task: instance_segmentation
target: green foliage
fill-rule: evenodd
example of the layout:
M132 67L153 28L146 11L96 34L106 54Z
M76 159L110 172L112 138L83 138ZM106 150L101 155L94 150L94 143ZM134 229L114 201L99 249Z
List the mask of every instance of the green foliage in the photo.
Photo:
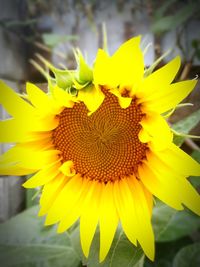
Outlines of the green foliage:
M83 262L86 262L81 252L79 237L79 227L72 228L68 233L62 234L56 234L56 226L48 227L44 227L44 219L37 217L38 206L35 206L23 212L0 226L0 262L5 267L77 267L81 266L81 257ZM101 265L98 260L99 250L99 232L96 233L89 258L87 261L87 267L116 267L120 266L141 267L143 266L143 253L141 248L135 248L127 239L121 230L119 230L115 237L113 244L108 256L104 262Z
M197 110L190 115L183 119L172 125L172 127L175 131L179 133L185 134L187 135L190 131L191 130L200 122L200 110ZM175 135L174 138L174 143L179 146L184 142L184 139L188 136Z
M156 254L155 261L153 262L151 262L147 259L145 260L144 267L172 267L172 263L174 258L180 249L188 245L192 242L190 238L186 237L187 238L182 238L172 242L158 243L156 243Z
M143 252L141 248L137 248L132 245L128 240L121 229L119 229L116 234L111 248L108 255L103 263L98 263L99 247L99 236L98 231L95 236L91 249L89 257L87 261L86 260L87 267L119 267L123 266L132 267L138 267L142 266L143 260Z
M200 7L199 6L198 1L188 3L188 4L183 6L180 10L176 10L173 15L168 15L164 16L165 12L169 9L168 8L172 6L176 1L170 0L172 1L168 1L163 5L155 12L154 21L151 28L154 33L161 34L167 31L169 31L176 28L181 25L194 15L194 14L198 12Z
M44 223L43 219L37 217L38 205L31 208L13 218L0 226L0 262L3 267L66 267L80 267L80 260L71 245L70 239L67 233L61 235L57 235L55 227L44 227L43 224Z
M167 11L173 4L177 2L177 0L169 0L167 1L160 6L161 7L156 10L155 11L155 15L154 15L156 19L159 19L163 17Z
M195 267L199 267L200 265L200 243L194 243L196 244L192 244L181 249L177 254L173 262L173 267L186 267L190 266Z
M23 21L21 20L1 20L0 22L0 26L4 27L5 28L12 28L12 29L20 27L26 27L31 25L31 26L37 23L38 22L37 19L28 19Z
M46 33L42 35L43 42L48 46L51 48L53 48L59 44L64 42L75 41L73 40L78 40L78 36L74 35L64 35L53 33Z
M176 211L159 201L157 201L156 205L153 211L153 225L155 234L156 242L156 257L154 262L151 262L147 259L145 260L144 267L175 267L190 266L195 267L200 265L190 265L188 260L186 261L188 265L172 265L173 260L175 263L180 251L189 245L193 244L194 246L191 236L195 235L200 227L200 218L196 215L191 212L186 210L180 211Z
M173 241L186 236L194 232L198 229L200 228L200 220L199 216L196 215L189 211L185 210L181 211L177 211L158 201L153 211L153 223L155 234L156 241L161 242L166 242Z
M192 46L195 52L195 54L194 54L198 59L199 61L200 59L200 40L198 39L194 39L192 42Z

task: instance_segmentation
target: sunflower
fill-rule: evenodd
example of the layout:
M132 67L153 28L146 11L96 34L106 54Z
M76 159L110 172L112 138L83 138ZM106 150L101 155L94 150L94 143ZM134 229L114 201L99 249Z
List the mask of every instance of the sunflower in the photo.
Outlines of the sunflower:
M177 210L182 210L185 206L200 215L200 197L187 179L189 175L200 176L200 165L173 143L173 132L164 118L163 114L175 108L193 89L197 81L191 80L172 83L180 67L180 58L176 57L166 65L146 77L144 73L144 63L143 54L140 48L140 37L136 37L127 41L111 56L99 48L93 69L88 66L80 52L75 53L80 63L77 71L57 70L48 63L49 68L55 73L55 79L48 77L49 93L45 93L31 83L27 83L26 90L28 95L19 96L2 81L0 87L0 102L12 117L0 123L0 142L15 143L11 148L0 157L0 173L4 175L34 175L22 185L27 188L42 187L39 216L46 215L45 225L58 224L58 232L64 232L78 220L80 221L80 239L84 255L88 257L91 243L98 225L100 232L100 261L104 260L111 246L117 227L121 225L127 237L135 246L140 245L149 259L154 260L154 236L152 228L151 219L154 196Z

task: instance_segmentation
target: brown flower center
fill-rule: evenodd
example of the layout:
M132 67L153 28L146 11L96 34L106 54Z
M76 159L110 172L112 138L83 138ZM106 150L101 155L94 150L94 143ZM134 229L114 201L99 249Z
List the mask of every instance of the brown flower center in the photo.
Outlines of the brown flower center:
M133 100L130 106L124 110L119 105L117 97L110 93L106 92L104 101L100 108L90 116L87 115L88 111L85 105L82 103L75 104L73 108L65 108L60 115L60 120L59 125L53 132L53 142L56 148L61 151L62 154L63 162L70 160L73 161L76 172L89 179L98 180L103 182L112 181L128 176L137 172L138 165L145 156L146 154L147 146L139 141L138 136L141 126L139 123L141 120L143 115L139 105L137 105L135 100Z

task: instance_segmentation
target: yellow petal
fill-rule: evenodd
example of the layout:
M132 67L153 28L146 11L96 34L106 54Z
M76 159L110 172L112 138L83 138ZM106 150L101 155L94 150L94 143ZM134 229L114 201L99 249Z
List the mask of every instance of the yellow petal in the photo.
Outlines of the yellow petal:
M59 172L59 168L60 164L59 162L54 162L54 163L47 166L41 170L25 182L23 185L26 188L33 188L44 185L45 184L49 182L57 176Z
M73 200L74 205L69 205L66 201L65 204L66 205L65 209L63 209L64 212L59 225L58 229L58 233L61 233L65 231L70 227L71 227L73 223L77 221L81 214L84 206L87 194L90 189L91 183L88 179L83 179L83 181L79 196L77 199L74 197L76 199L75 201Z
M7 151L2 155L0 157L0 173L3 175L12 175L15 169L20 168L33 170L37 170L41 169L45 166L52 162L54 162L59 159L58 158L58 151L54 150L40 151L36 151L16 145Z
M34 134L30 133L33 131L35 132L40 131L46 132L54 129L58 126L59 120L59 119L54 116L50 116L52 117L46 117L42 119L35 117L20 118L12 118L2 121L0 121L0 141L3 142L21 142L35 139ZM41 133L41 138L43 138Z
M142 119L141 124L143 128L143 130L139 133L139 137L141 141L151 141L153 146L155 150L161 150L169 146L169 145L172 141L173 137L173 135L167 123L163 117L158 114L154 113L151 114L147 115ZM146 137L149 136L148 138Z
M25 141L27 142L34 141L39 141L39 142L43 140L44 139L51 139L52 137L52 133L48 131L47 132L45 131L41 132L28 132L26 135Z
M146 164L142 164L144 165L140 165L138 169L139 175L140 178L145 187L155 196L170 206L178 210L182 210L183 208L181 204L181 199L175 188L167 181L163 180L161 176L155 174L151 168Z
M118 86L119 84L119 80L114 71L113 69L112 71L113 66L112 65L111 59L104 50L100 49L99 48L97 55L94 66L93 75L94 79L93 81L95 85L95 86L102 85L110 88L114 88Z
M152 194L151 194L140 180L138 180L138 182L140 185L145 196L145 197L147 203L147 207L148 205L150 217L152 216L153 204L153 198Z
M146 197L140 182L134 177L130 178L132 179L127 179L126 183L127 182L129 186L130 191L132 195L135 210L136 214L136 219L138 223L138 236L137 238L146 255L149 259L153 261L154 259L155 254L154 239L154 234L152 228L151 221L151 217L149 211L149 209Z
M26 134L31 134L31 132L43 131L44 132L50 131L54 129L58 126L59 122L59 118L53 115L50 115L46 116L43 118L39 116L36 116L36 113L35 116L29 116L25 117L25 114L23 119L23 117L15 119L16 121L16 123L13 123L13 127L17 127L12 129L18 131L18 130L20 127L25 130ZM18 125L17 124L17 122L19 122Z
M49 114L50 115L43 117L45 118L36 117L30 118L32 117L27 118L25 121L21 121L21 123L25 124L27 128L27 131L45 131L50 131L54 129L58 126L59 122L59 118L53 115Z
M26 125L20 125L20 119L16 120L17 119L8 119L4 121L0 121L0 142L22 142L26 140L27 138L25 132L26 134L26 127L23 127Z
M36 151L49 150L54 148L54 144L53 146L52 141L51 135L50 137L44 138L43 138L40 140L34 140L23 142L19 144L17 144L17 147L21 148L30 149L33 151Z
M61 220L61 219L66 213L68 214L72 209L76 203L78 199L79 199L82 192L83 181L80 176L81 175L76 175L73 177L67 182L57 198L56 197L55 201L49 210L48 214L46 218L45 225L48 225L56 223Z
M82 249L85 256L86 257L88 257L90 249L91 244L95 233L99 218L99 211L100 203L102 188L102 184L95 181L94 180L90 186L90 194L86 195L87 199L85 203L83 211L80 218L80 237Z
M152 153L147 155L147 159L149 163L149 167L151 165L152 170L156 173L161 181L170 185L176 193L176 194L180 196L180 202L187 206L189 208L194 212L200 215L200 196L190 184L188 180L183 176L179 175L175 172L171 172L173 171L155 155ZM173 198L173 195L170 196Z
M152 138L148 132L143 127L140 131L138 136L140 141L143 143L145 143L150 142Z
M120 220L124 231L129 240L135 245L138 243L136 241L137 237L137 224L135 210L133 205L133 201L132 196L128 187L126 183L124 183L124 179L120 181L116 181L114 184L114 193L116 205Z
M35 173L38 169L32 169L23 167L16 165L15 166L11 165L4 165L1 167L0 165L0 174L3 175L10 175L15 176L13 175L20 176L27 175Z
M103 102L105 97L103 93L100 89L99 87L96 87L92 85L90 85L85 88L81 90L79 90L77 98L79 101L83 101L87 108L88 108L89 112L88 116L89 115L90 115L98 109Z
M75 175L76 173L75 169L74 171L74 166L73 161L66 161L66 163L65 161L59 169L65 176L70 177Z
M55 104L57 103L53 101L49 96L36 86L35 85L31 83L27 83L26 85L26 89L28 96L29 99L34 106L43 114L56 114L60 113L61 109L62 108Z
M55 178L44 185L41 196L40 201L40 203L41 207L38 215L41 216L45 215L48 211L52 204L55 200L64 186L68 179L62 174L60 174L55 177Z
M33 114L34 110L34 108L20 97L9 87L2 81L0 81L0 104L2 104L9 114L15 117L24 117L30 116Z
M112 57L109 57L106 52L100 49L98 52L95 62L94 69L94 84L103 85L110 89L119 86L122 88L126 87L130 89L135 92L142 80L144 72L144 61L142 52L140 48L140 36L138 36L129 40L120 46L120 48L116 51Z
M199 176L200 174L200 164L197 162L191 157L186 153L174 144L172 143L168 148L162 151L154 151L155 154L166 164L176 172L177 172L187 177L192 175L195 176Z
M113 183L108 182L103 188L102 192L102 196L100 206L100 216L99 220L100 234L100 253L99 257L101 263L105 258L110 248L118 225L118 217L114 201L113 190Z
M69 229L79 218L80 216L83 204L81 201L76 205L75 205L73 209L69 213L65 215L66 217L61 219L60 223L59 223L57 231L58 233L62 233Z
M131 89L133 93L137 90L139 86L142 81L144 72L144 63L143 54L140 47L140 36L132 38L123 44L122 44L112 57L112 69L109 71L112 71L119 80L120 87L127 87Z
M171 109L176 107L178 103L179 103L192 91L195 86L197 82L197 80L187 80L189 81L185 81L172 84L170 86L162 88L150 97L149 97L147 101L145 99L146 98L141 99L141 102L145 101L147 102L144 103L147 109L152 110L153 110L159 113L163 113Z
M154 94L158 93L164 89L162 88L165 88L169 86L174 79L180 67L181 62L179 56L177 56L167 64L161 68L154 72L145 79L144 79L142 85L141 83L140 91L139 89L137 95L140 99L141 97L141 96L146 100Z
M131 176L133 177L123 179L120 181L115 183L114 187L115 191L115 195L119 216L121 220L123 229L128 238L132 243L136 245L136 239L140 243L146 255L153 261L154 255L154 237L151 224L151 214L149 213L149 209L146 198L141 186L137 181L135 177Z
M188 180L185 179L180 181L180 187L183 199L182 202L185 206L195 213L200 216L200 197L199 193L195 190Z
M116 96L117 96L120 107L124 109L128 108L130 106L132 99L133 98L127 97L122 97L119 91L119 89L115 88L108 91L110 91L110 92Z
M53 97L56 101L62 108L62 106L65 107L72 108L74 104L74 102L76 102L75 98L62 89L57 86L56 85L53 89Z

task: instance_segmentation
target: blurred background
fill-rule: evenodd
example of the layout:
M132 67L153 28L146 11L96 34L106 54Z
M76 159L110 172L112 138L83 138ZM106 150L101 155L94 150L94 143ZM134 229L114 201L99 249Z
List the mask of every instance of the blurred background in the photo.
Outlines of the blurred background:
M98 48L103 47L103 27L107 29L108 48L110 55L126 40L137 35L142 35L142 42L141 46L143 50L148 46L145 56L145 64L147 68L168 51L167 55L160 60L156 68L162 65L178 54L182 56L182 66L177 80L197 78L200 74L200 0L195 0L129 0L102 1L94 0L5 0L0 0L0 79L4 80L18 92L23 92L27 80L38 84L42 89L46 87L44 78L29 60L33 59L40 64L36 55L38 53L58 67L72 69L76 68L75 60L73 52L73 47L79 47L87 57L88 63L92 65ZM8 178L0 177L0 222L4 222L13 215L34 204L33 196L35 193L30 190L25 192L21 187L22 179L16 177ZM193 103L194 107L187 107L177 110L169 122L173 124L200 108L200 92L199 84L193 92L185 101ZM194 150L199 151L200 143L196 140L186 139L183 145L184 149L190 152ZM196 135L200 134L200 128L197 124L191 132ZM0 105L0 115L3 120L7 116ZM3 153L9 146L0 144L0 152Z

